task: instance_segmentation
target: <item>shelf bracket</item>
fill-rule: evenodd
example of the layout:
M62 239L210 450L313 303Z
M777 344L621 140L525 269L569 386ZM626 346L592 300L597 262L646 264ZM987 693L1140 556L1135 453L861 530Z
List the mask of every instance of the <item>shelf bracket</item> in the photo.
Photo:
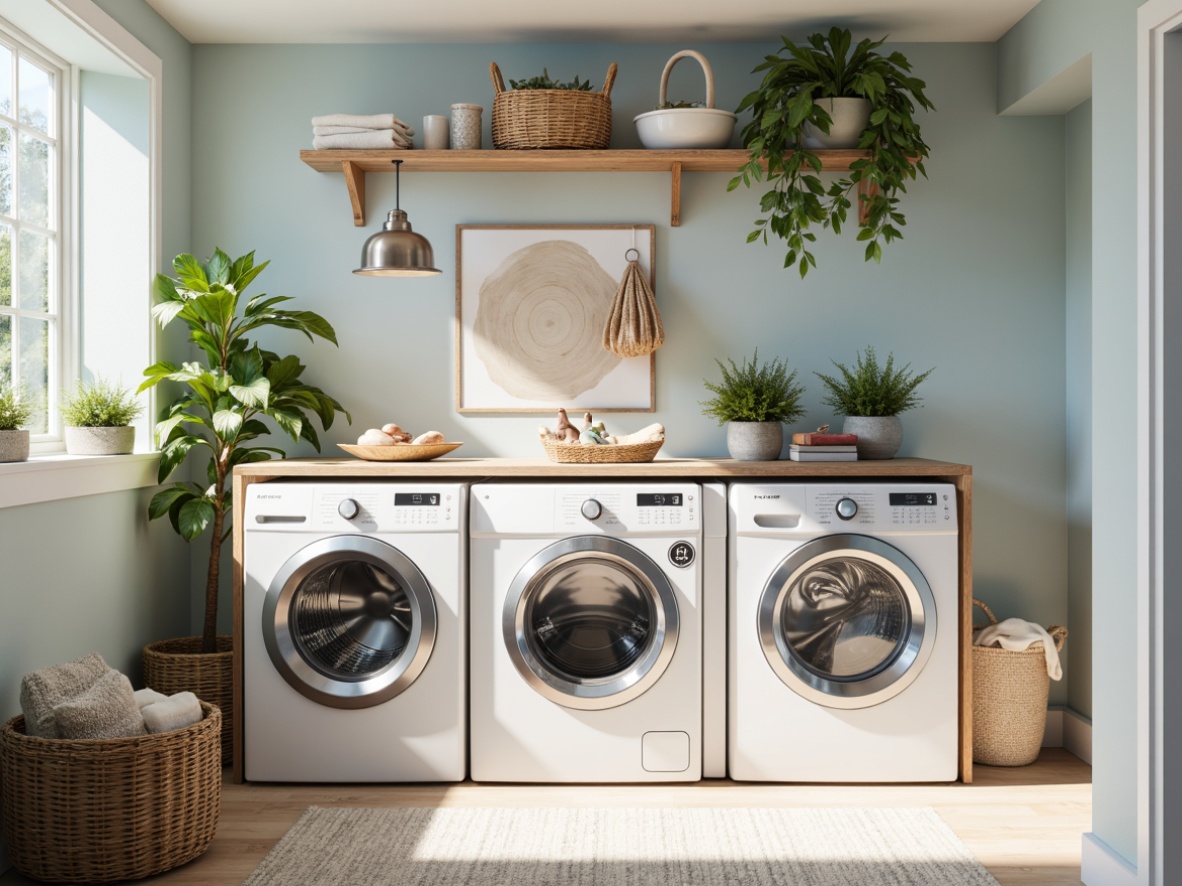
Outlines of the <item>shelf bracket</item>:
M671 227L676 227L680 226L681 220L680 210L681 200L681 187L682 165L681 161L672 161L671 166Z
M877 184L864 178L858 181L858 216L860 225L864 225L868 219L869 202L879 194L879 188Z
M352 207L355 226L364 226L366 222L365 216L366 212L365 201L365 171L356 163L346 160L341 163L342 170L346 182L350 200Z

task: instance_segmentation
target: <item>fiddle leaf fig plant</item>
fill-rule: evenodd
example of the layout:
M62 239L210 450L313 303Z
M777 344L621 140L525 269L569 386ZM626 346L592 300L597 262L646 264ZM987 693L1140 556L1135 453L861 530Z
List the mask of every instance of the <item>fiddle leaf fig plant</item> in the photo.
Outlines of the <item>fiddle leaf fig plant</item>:
M736 112L751 111L752 118L740 132L750 158L728 185L728 191L764 180L770 187L760 200L761 217L747 240L768 242L768 233L787 242L784 267L797 266L802 278L817 262L807 246L816 240L815 225L840 233L853 203L850 195L861 182L869 186L863 194L854 194L860 202L857 239L866 243L864 259L881 261L883 244L901 238L906 217L898 210L899 194L906 192L906 182L926 173L923 162L930 154L914 116L916 109L935 110L924 92L926 82L911 75L909 60L897 51L885 56L875 51L886 41L865 39L853 46L850 30L834 27L827 34L815 33L800 45L782 36L783 46L754 69L753 73L765 72L760 87L743 98ZM851 163L849 175L826 186L821 179L822 159L803 143L807 123L828 134L833 119L817 99L856 96L871 102L869 123L856 145L866 156Z
M285 456L283 448L254 442L271 432L267 419L297 442L306 439L318 452L321 446L311 417L317 418L325 431L330 428L339 410L352 419L337 400L301 379L305 367L295 355L281 357L251 341L246 334L268 327L287 328L337 344L334 328L317 313L280 308L292 297L255 295L239 310L246 289L270 262L255 265L253 251L233 260L219 248L204 265L188 253L174 259L175 279L158 273L155 283L159 300L152 312L162 327L177 319L189 328L189 340L201 350L204 359L179 364L163 361L148 367L137 394L167 380L184 386L154 430L161 449L158 482L163 483L183 464L191 451L205 449L208 453L204 482L181 481L154 495L149 505L149 518L168 516L175 531L190 542L208 530L212 532L206 587L202 652L215 652L220 554L222 545L230 536L231 493L229 484L234 466Z

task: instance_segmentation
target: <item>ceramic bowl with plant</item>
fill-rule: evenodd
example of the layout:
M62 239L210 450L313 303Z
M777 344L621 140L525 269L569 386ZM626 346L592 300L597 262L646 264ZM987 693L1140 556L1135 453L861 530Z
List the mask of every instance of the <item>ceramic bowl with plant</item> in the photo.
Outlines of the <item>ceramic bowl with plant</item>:
M730 143L737 117L734 113L715 108L713 75L709 63L701 53L687 49L675 53L667 63L661 77L658 105L656 109L636 116L634 120L641 143L648 149L723 149ZM668 80L673 67L681 58L693 58L701 66L706 80L705 101L668 101L667 96Z
M821 402L833 407L836 413L844 416L843 432L858 435L858 459L886 459L894 457L902 443L902 425L898 414L921 405L921 399L915 389L934 372L934 367L918 374L910 371L910 364L896 368L892 352L881 365L873 347L869 345L864 352L858 352L852 368L831 360L838 371L838 375L816 374L828 392Z
M92 382L81 381L71 390L63 392L61 406L62 419L65 426L65 441L67 453L74 455L110 455L131 453L134 447L135 429L131 425L142 411L142 406L127 387L97 376Z
M926 82L911 75L909 61L897 50L885 56L876 51L885 41L865 39L854 45L849 29L833 28L826 34L815 33L800 45L782 37L783 47L753 70L766 73L759 87L744 98L737 111L751 110L752 118L740 132L750 158L727 188L764 181L771 187L761 198L762 217L747 239L767 243L768 232L786 241L785 267L797 266L802 277L817 263L807 246L816 239L813 227L829 228L839 234L856 197L859 241L865 242L865 260L881 261L882 245L901 238L905 218L898 208L899 194L906 192L906 182L926 173L923 161L930 155L915 117L916 109L935 110L924 92ZM841 147L858 149L863 155L849 163L850 175L826 185L821 181L822 160L814 150ZM838 132L838 125L848 123L848 132Z
M726 364L716 359L721 375L721 382L704 381L704 386L715 396L701 403L703 414L715 418L719 424L727 426L727 444L730 455L737 460L777 460L784 445L782 423L794 420L805 412L799 401L805 390L796 380L796 370L789 371L786 363L778 358L761 364L756 350L752 358L737 365L728 357Z
M26 426L34 413L35 407L26 390L19 386L14 386L8 380L0 379L0 462L14 462L25 461L29 456L30 432Z

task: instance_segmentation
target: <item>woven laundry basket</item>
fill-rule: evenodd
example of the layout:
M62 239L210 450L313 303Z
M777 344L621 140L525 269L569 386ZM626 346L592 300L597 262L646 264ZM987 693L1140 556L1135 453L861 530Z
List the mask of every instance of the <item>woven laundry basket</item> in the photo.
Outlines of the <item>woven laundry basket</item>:
M76 883L107 883L141 878L175 868L202 854L210 845L219 822L221 795L220 710L202 701L203 720L189 727L169 732L115 739L75 740L26 736L23 716L14 717L0 728L0 808L3 814L3 838L15 869L36 880Z
M221 710L222 730L221 735L222 765L232 765L234 716L233 693L233 637L226 635L216 637L216 653L200 653L202 638L198 636L178 638L154 642L143 647L142 660L145 686L167 695L189 690L201 700L217 706Z
M1035 644L1024 651L1010 651L998 647L973 645L973 760L977 763L996 766L1023 766L1034 762L1039 753L1044 735L1049 687L1045 653L1042 644ZM1046 628L1060 652L1067 635L1067 627L1052 625ZM987 605L977 599L972 604L981 608L994 625L998 621Z
M492 115L492 140L494 149L607 149L610 143L612 126L610 93L617 71L617 63L611 62L601 92L566 89L519 89L507 90L499 67L494 61L489 67L495 94Z

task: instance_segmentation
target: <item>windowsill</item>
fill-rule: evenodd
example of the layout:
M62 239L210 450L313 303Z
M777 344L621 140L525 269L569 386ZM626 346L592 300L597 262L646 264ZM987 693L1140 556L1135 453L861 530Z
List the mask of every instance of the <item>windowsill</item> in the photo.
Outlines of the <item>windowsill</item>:
M0 463L0 509L78 497L155 486L157 482L159 452L107 456L76 456L64 454L33 455L25 462Z

